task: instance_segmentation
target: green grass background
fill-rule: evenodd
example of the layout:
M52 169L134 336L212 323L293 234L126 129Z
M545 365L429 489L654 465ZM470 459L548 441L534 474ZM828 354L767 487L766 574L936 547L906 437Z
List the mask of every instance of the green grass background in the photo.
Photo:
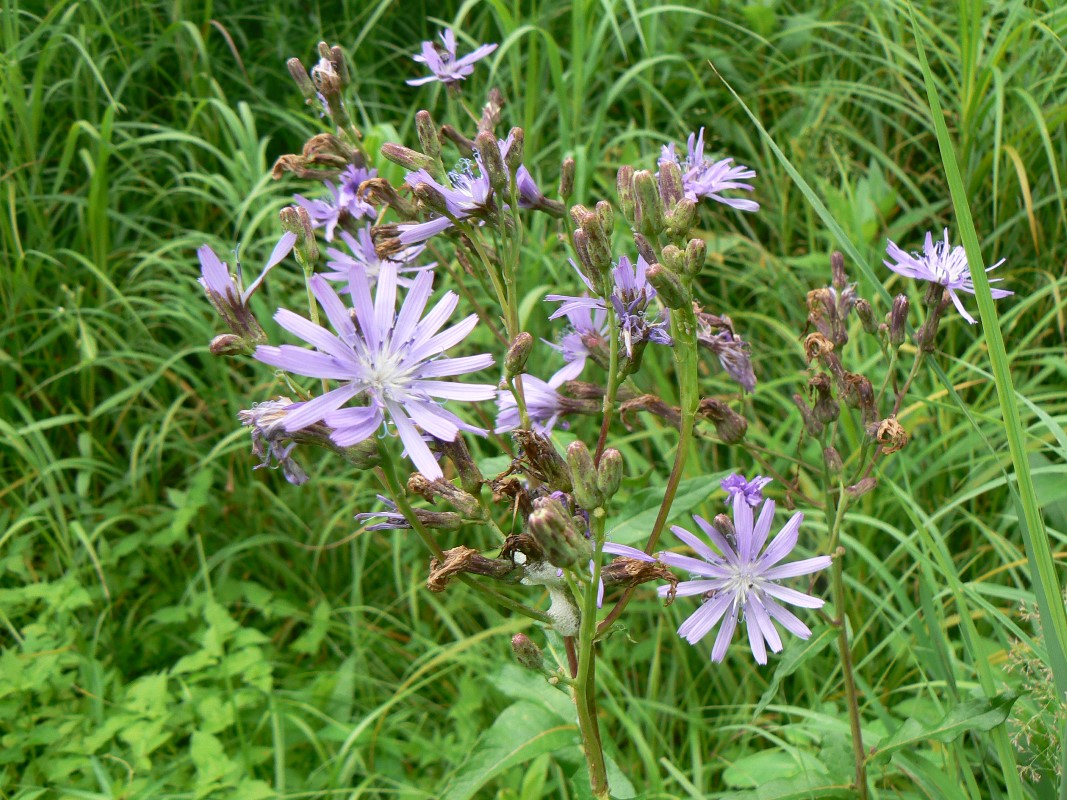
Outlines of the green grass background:
M0 304L0 797L156 798L441 797L473 784L470 797L581 797L581 765L572 740L519 766L481 771L468 759L493 748L480 734L516 699L551 712L560 696L510 666L509 635L531 626L482 605L461 586L439 596L424 591L427 554L405 533L360 533L351 516L374 507L374 482L327 460L307 463L314 480L300 488L254 466L235 413L278 389L267 369L211 358L206 346L218 327L198 286L195 248L206 241L222 254L240 240L245 265L261 264L276 237L276 211L307 186L270 180L269 165L321 128L284 70L291 55L310 63L320 38L344 46L354 67L353 108L368 141L414 142L413 110L427 106L446 122L444 93L402 84L419 73L409 55L443 23L501 47L463 88L473 106L496 84L508 99L503 123L526 128L526 164L550 187L562 156L578 160L576 200L610 198L619 163L653 164L660 145L705 124L714 147L757 169L758 216L704 209L710 259L699 287L708 309L729 314L752 343L760 386L746 406L750 442L792 456L800 423L788 396L802 388L804 293L827 282L832 237L786 165L826 207L865 266L848 268L879 314L888 308L880 287L922 295L880 266L885 237L914 248L926 230L956 225L907 10L902 2L477 2L4 2L0 16ZM975 717L967 734L935 735L940 720L988 694L979 673L990 669L998 692L1021 692L1014 716L1048 718L1034 684L1006 668L1013 643L1029 643L1037 666L1048 657L1022 604L1034 602L995 384L980 330L955 319L944 325L938 361L950 386L924 371L901 415L914 440L880 467L881 487L848 512L844 540L864 728L873 744L913 718L923 735L870 768L877 797L1056 797L1052 780L1017 781L995 738L1018 729ZM1054 554L1062 559L1067 525L1067 361L1064 342L1067 211L1060 171L1067 162L1067 9L1054 2L971 2L919 4L918 23L986 261L1008 259L998 273L1017 294L997 303L1020 407L1027 454ZM647 594L624 617L629 631L607 642L599 671L609 755L644 797L847 797L851 768L840 667L833 647L794 645L767 669L754 666L739 643L722 666L674 636L687 603L665 611ZM554 228L535 222L521 279L529 330L550 337L541 295L571 280ZM713 515L721 504L710 477L730 467L754 471L749 456L707 443L688 467L689 506ZM666 476L648 468L669 456L673 437L653 424L623 435L632 490ZM1044 771L1059 760L1038 738L1013 757ZM816 552L828 526L818 509L808 509L803 548ZM877 372L877 349L856 328L850 359ZM669 358L651 358L646 378L672 398ZM775 154L722 81L737 91L781 151ZM257 301L263 317L289 297L284 286ZM707 373L705 392L732 392L720 372Z

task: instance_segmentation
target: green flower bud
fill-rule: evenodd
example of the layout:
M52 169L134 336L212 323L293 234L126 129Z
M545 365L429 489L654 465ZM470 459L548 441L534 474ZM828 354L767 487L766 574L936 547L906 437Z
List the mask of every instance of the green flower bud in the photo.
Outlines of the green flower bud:
M601 200L595 205L595 210L599 224L604 233L609 239L614 229L614 213L611 204L605 200Z
M505 162L509 172L513 177L522 163L524 155L524 130L519 127L513 127L509 133L509 137L511 142Z
M619 168L617 175L617 192L620 208L627 221L633 224L635 219L635 200L633 183L634 169L628 165L624 165Z
M526 634L520 633L514 635L511 640L512 649L518 664L527 669L540 672L544 667L543 652Z
M315 99L317 91L302 62L297 58L292 58L287 61L287 68L305 99Z
M655 176L646 169L635 173L633 178L636 201L636 226L642 234L652 240L664 230L664 211Z
M412 190L420 209L427 212L431 212L445 216L451 216L451 212L443 195L434 186L424 183L417 183Z
M647 268L646 275L648 280L656 290L658 295L667 307L671 309L679 309L684 308L692 302L689 290L685 287L679 277L660 263L654 263Z
M684 196L683 178L679 165L673 161L665 161L659 165L659 191L663 206L668 212L673 211L674 207Z
M566 568L573 565L583 558L588 559L591 550L588 541L575 529L573 522L560 502L552 497L541 497L534 501L533 508L528 520L530 532L550 563L557 567Z
M684 239L696 223L697 217L697 207L695 202L687 198L681 198L674 206L666 218L667 234L673 238Z
M866 299L861 298L856 301L855 309L865 331L869 334L876 334L879 329L879 323L875 316L872 308L870 304Z
M576 166L575 161L572 157L567 157L561 164L558 192L560 197L565 200L569 199L573 195Z
M694 278L698 276L703 268L706 257L706 243L703 239L695 238L690 240L686 248L685 255L686 264L685 269L686 274Z
M634 232L632 236L639 254L643 257L647 264L651 264L660 261L655 249L646 237L638 232Z
M430 113L425 110L420 110L415 117L417 133L423 153L431 158L434 162L439 163L441 158L441 147L437 127Z
M213 338L208 348L212 354L218 356L226 356L247 355L251 353L252 349L243 338L234 334L221 334Z
M723 402L712 398L706 398L700 402L699 410L701 415L707 418L714 424L718 437L726 444L737 444L743 440L747 432L747 420Z
M584 442L578 440L567 447L567 461L572 477L574 498L578 505L587 510L591 510L603 506L604 498L598 486L597 471L590 452Z
M668 244L662 249L660 262L671 271L677 274L682 274L685 269L685 254L680 248L672 244Z
M509 379L524 372L526 363L534 344L534 337L529 332L521 332L513 339L504 358L505 376Z
M589 258L594 268L601 272L605 272L611 269L612 263L612 253L610 237L603 228L597 214L591 213L585 215L581 226L588 238L587 245Z
M623 475L623 459L620 451L613 448L607 448L602 453L597 472L597 484L600 492L606 500L610 500L620 488Z
M433 170L434 160L428 156L399 144L386 142L381 146L380 151L382 157L410 171L421 169Z
M501 196L506 190L509 180L509 174L502 158L495 134L488 131L483 131L476 137L475 142L481 161L482 167L488 176L490 184L495 192Z

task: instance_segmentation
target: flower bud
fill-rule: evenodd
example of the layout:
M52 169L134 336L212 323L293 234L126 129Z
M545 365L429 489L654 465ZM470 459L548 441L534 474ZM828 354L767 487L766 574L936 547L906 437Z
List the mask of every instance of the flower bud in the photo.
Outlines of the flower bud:
M550 563L557 567L568 568L584 557L588 558L590 551L589 543L575 528L572 520L560 502L552 497L542 497L535 500L528 521L530 532Z
M537 431L518 429L511 434L521 453L522 461L530 474L547 485L550 489L568 492L572 490L572 478L569 467L548 436Z
M598 215L594 213L588 213L581 224L581 229L585 231L588 238L587 247L589 258L594 268L601 272L606 272L612 268L612 252L610 238L602 226Z
M634 170L630 165L622 165L617 172L617 192L620 208L624 216L629 223L633 224L635 217L635 202L633 182Z
M800 394L795 394L791 397L801 413L805 429L811 438L818 438L822 435L824 428L823 424L816 419L812 410Z
M450 459L459 474L461 487L468 493L476 495L480 492L484 479L477 465L473 459L462 436L458 435L453 442L434 439L433 446Z
M572 157L568 157L563 160L560 170L560 180L558 190L559 195L562 199L566 200L573 196L576 166L575 161Z
M297 240L293 247L298 260L306 273L312 271L319 257L317 241L309 214L305 208L296 206L292 206L281 209L279 216L283 229L297 235Z
M679 165L673 161L665 161L659 165L658 179L659 183L659 192L663 208L669 213L673 211L674 207L684 196L683 178Z
M823 453L824 463L828 471L831 475L836 477L842 472L843 466L842 460L840 454L833 446L824 448Z
M632 236L639 254L645 259L646 263L651 264L659 261L655 250L647 238L638 232L634 232Z
M844 257L842 253L836 250L831 253L831 262L832 284L839 292L845 289L848 285L848 278L844 266Z
M673 244L669 244L662 248L660 262L671 271L677 274L682 274L685 269L685 254L680 248Z
M380 152L383 158L400 166L407 170L413 171L421 169L432 170L435 163L433 159L428 156L399 144L388 142L381 145Z
M610 202L604 200L596 202L595 211L599 224L604 233L609 239L614 229L614 212Z
M585 443L579 440L572 443L567 449L567 462L570 469L573 485L573 495L578 505L587 510L591 510L603 506L604 498L598 487L597 471L590 453Z
M233 334L220 334L213 338L208 348L212 354L218 356L227 356L246 355L251 353L252 349L246 341L240 336Z
M505 162L509 172L513 176L522 163L524 155L524 130L519 127L513 127L509 133L510 144Z
M291 75L305 99L311 100L316 98L317 91L302 62L297 58L292 58L287 61L287 67Z
M645 169L635 173L633 179L636 204L636 226L648 239L653 239L663 231L664 225L664 211L656 180L653 174Z
M504 358L505 376L509 379L523 372L534 343L534 338L527 332L521 332L513 339Z
M541 650L526 634L519 633L512 636L511 643L513 652L518 663L524 668L539 672L543 670L544 665L543 654Z
M704 398L699 404L699 413L708 419L714 424L717 434L724 444L737 444L743 440L747 431L747 420L722 401L712 398Z
M423 153L431 158L435 163L439 163L441 158L441 151L439 134L435 123L429 112L421 109L416 115L415 119L418 138Z
M832 394L830 377L824 373L818 373L809 380L809 386L817 395L812 409L816 419L823 424L828 424L836 420L839 415L839 406Z
M717 514L712 521L713 527L728 540L732 540L736 538L736 531L733 522L730 517L725 514Z
M666 306L671 309L681 309L692 303L691 294L676 274L659 263L653 263L647 268L646 276Z
M898 294L894 299L888 322L888 332L890 345L895 348L899 347L902 343L904 339L906 325L909 307L909 302L907 296L903 294Z
M697 207L695 201L683 197L666 216L667 235L677 239L684 239L696 223L697 217Z
M869 302L865 299L857 299L855 308L865 331L869 334L874 334L878 332L879 328L879 323L875 316L872 308Z
M862 479L854 485L846 487L846 491L852 499L857 499L873 490L877 485L877 478L870 476Z
M351 82L351 75L344 52L340 46L335 45L329 48L329 58L333 64L341 83L341 88L346 88Z
M685 255L685 271L687 275L694 278L698 276L703 268L706 257L706 243L703 239L695 238L690 240L686 248Z
M597 484L600 492L606 501L611 499L617 492L621 485L623 474L623 459L619 450L612 448L608 448L603 451L597 471Z
M499 146L495 135L488 131L482 131L476 138L475 142L481 165L488 177L491 186L496 193L503 194L508 186L509 174L501 155Z

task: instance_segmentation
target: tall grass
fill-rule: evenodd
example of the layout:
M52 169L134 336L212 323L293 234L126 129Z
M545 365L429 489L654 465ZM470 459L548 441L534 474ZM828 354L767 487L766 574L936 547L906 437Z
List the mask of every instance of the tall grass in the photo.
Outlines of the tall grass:
M934 3L915 9L926 74L904 3L657 4L634 2L339 3L331 9L300 4L177 2L39 4L5 0L1 67L0 271L0 471L0 788L7 797L436 797L459 780L484 731L515 698L554 708L551 691L508 664L508 636L528 624L477 604L462 588L432 596L422 589L427 557L406 535L361 531L351 517L374 504L373 482L324 462L304 488L256 471L235 412L279 389L268 374L211 358L206 347L216 328L196 283L195 248L205 242L252 265L266 257L277 211L301 185L269 180L269 166L322 124L291 89L284 58L310 58L319 38L346 46L356 67L356 119L370 141L413 139L412 110L423 105L443 114L443 96L406 87L413 49L444 23L502 47L464 89L473 105L490 84L507 95L506 123L525 126L527 164L547 184L561 156L578 158L577 200L606 197L619 163L653 164L659 145L704 124L715 147L758 170L759 216L707 213L709 257L700 301L732 318L752 341L761 384L746 411L752 445L791 454L800 425L781 366L803 369L804 293L827 282L829 249L845 248L861 291L884 314L886 293L918 292L880 267L885 236L913 247L927 228L962 230L970 252L996 261L1016 295L996 305L1005 351L984 344L993 320L982 296L983 327L945 324L935 370L921 376L900 415L914 440L879 469L881 488L848 511L843 539L865 740L877 747L903 728L920 731L912 744L872 758L870 772L877 797L1054 797L1053 756L1013 745L1014 719L1043 718L1039 687L1007 666L1021 642L1036 669L1057 659L1023 606L1036 602L1024 535L1046 529L1053 575L1067 536L1064 193L1067 13L1054 3ZM637 600L601 658L608 754L644 797L848 797L851 763L841 670L824 627L762 670L734 651L721 667L673 634L685 610ZM582 761L573 743L494 776L478 797L574 796ZM521 284L530 331L550 336L538 299L569 272L550 229L530 241ZM635 488L668 448L655 426L628 435L625 453ZM753 463L725 448L702 444L687 479ZM936 129L955 145L958 208L965 196L975 236L953 204ZM1019 418L1006 420L1000 401L1009 369ZM807 507L810 542L826 540L828 523ZM714 514L718 501L711 485L687 504ZM938 734L939 724L972 708L969 725ZM648 365L670 396L669 358ZM269 288L260 316L290 299ZM1026 463L1033 477L1020 505L1014 499ZM1022 693L1002 724L1006 692ZM875 364L855 335L854 358ZM712 373L705 391L729 391ZM926 89L943 104L932 117Z

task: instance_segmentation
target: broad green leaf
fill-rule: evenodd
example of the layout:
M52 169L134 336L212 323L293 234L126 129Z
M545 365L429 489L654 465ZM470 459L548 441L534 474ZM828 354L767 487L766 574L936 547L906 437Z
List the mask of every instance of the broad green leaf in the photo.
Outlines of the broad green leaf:
M814 755L803 751L766 750L737 759L725 769L722 776L724 783L733 788L754 788L762 786L773 780L817 775L821 784L826 782L825 769Z
M536 757L571 745L577 733L576 725L562 724L557 715L536 704L523 701L508 707L479 739L472 749L470 757L456 770L441 796L456 800L466 800L476 796L485 784L501 772Z
M834 628L828 625L817 629L808 640L793 639L786 645L770 683L760 699L752 717L759 717L776 695L782 680L795 672L797 668L822 651L837 636Z
M661 485L640 490L632 495L622 512L613 515L618 521L616 525L608 531L607 538L612 542L637 546L646 540L659 512L664 490ZM719 482L726 473L725 471L708 475L698 476L681 481L671 511L671 518L685 514L705 500L711 493L719 488Z
M929 740L945 743L951 742L967 731L989 731L1005 721L1017 695L1004 693L990 699L977 699L962 703L949 711L942 720L935 724L925 726L913 718L908 718L898 730L882 741L871 759L879 759L896 751L915 747Z

